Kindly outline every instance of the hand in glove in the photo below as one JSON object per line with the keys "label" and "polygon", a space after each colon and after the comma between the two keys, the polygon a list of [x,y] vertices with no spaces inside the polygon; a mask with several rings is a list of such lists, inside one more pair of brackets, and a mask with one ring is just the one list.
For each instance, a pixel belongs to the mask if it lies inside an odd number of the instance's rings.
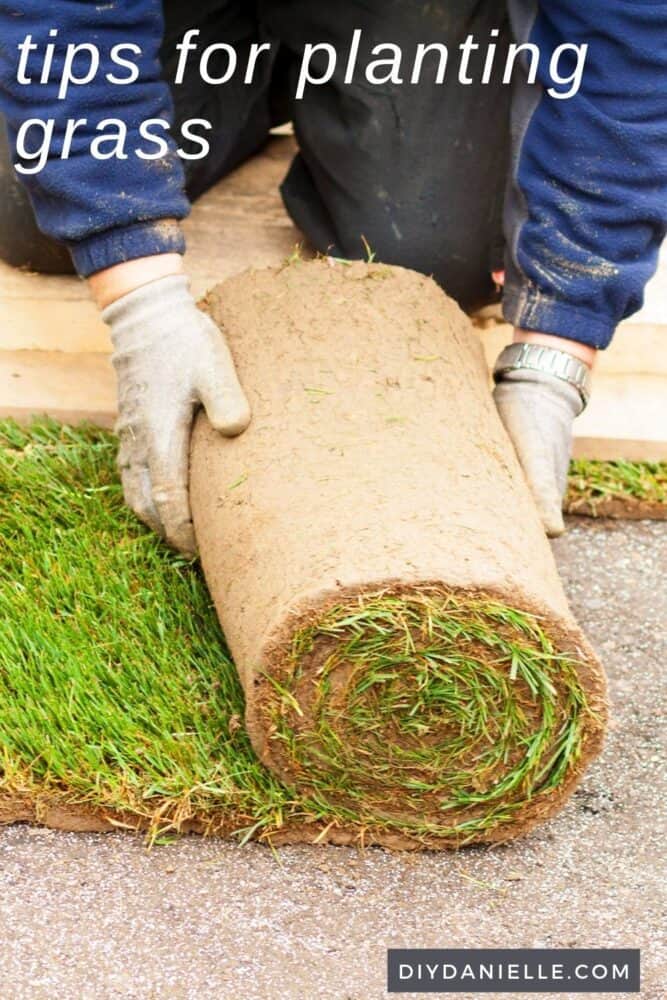
{"label": "hand in glove", "polygon": [[250,411],[223,334],[208,316],[198,309],[188,289],[187,277],[173,274],[147,283],[122,296],[104,309],[102,315],[111,330],[113,348],[112,361],[117,374],[119,413],[116,429],[120,439],[118,460],[126,502],[138,516],[175,548],[189,556],[196,552],[188,495],[190,434],[196,409],[202,404],[212,425],[226,437],[240,434],[250,422]]}
{"label": "hand in glove", "polygon": [[573,421],[583,410],[584,404],[577,388],[560,378],[545,372],[525,369],[504,372],[494,391],[494,398],[501,419],[512,441],[542,519],[546,533],[551,537],[559,536],[565,530],[562,512],[562,502],[566,487],[572,445]]}

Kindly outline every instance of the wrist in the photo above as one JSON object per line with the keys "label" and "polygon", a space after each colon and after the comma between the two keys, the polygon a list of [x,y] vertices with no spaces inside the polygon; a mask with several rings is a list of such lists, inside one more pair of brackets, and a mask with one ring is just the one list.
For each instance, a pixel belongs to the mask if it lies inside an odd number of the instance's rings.
{"label": "wrist", "polygon": [[559,336],[514,328],[513,343],[522,343],[539,344],[559,350],[572,355],[592,370],[597,354],[596,349],[584,343]]}
{"label": "wrist", "polygon": [[566,390],[571,394],[573,390],[579,398],[578,414],[583,411],[590,397],[591,379],[591,369],[577,357],[567,352],[544,343],[517,341],[506,346],[497,358],[493,372],[494,383],[515,382],[540,383],[543,392],[549,391],[561,397]]}
{"label": "wrist", "polygon": [[171,275],[179,275],[183,273],[182,256],[176,253],[165,253],[135,259],[120,263],[91,275],[87,280],[90,291],[98,307],[102,310],[127,294],[146,284]]}

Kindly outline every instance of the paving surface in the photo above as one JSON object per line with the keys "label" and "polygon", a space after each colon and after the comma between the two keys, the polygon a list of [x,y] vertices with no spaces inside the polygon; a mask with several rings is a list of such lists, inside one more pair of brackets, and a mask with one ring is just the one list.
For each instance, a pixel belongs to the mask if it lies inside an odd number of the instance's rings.
{"label": "paving surface", "polygon": [[16,826],[0,833],[0,996],[4,1000],[87,1000],[169,998],[175,1000],[373,1000],[384,996],[386,946],[445,947],[642,947],[643,996],[652,1000],[667,996],[667,956],[665,950],[665,739],[659,728],[659,711],[666,698],[661,673],[667,657],[667,524],[605,524],[579,522],[554,547],[573,607],[608,668],[616,719],[602,758],[591,768],[579,792],[560,817],[519,844],[450,854],[393,855],[381,851],[301,847],[282,849],[276,858],[267,848],[189,839],[148,852],[139,838],[125,834],[75,835]]}

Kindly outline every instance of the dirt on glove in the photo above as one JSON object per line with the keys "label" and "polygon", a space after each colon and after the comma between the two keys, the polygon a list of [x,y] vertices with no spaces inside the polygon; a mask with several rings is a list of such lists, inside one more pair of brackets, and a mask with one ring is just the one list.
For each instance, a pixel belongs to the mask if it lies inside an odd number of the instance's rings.
{"label": "dirt on glove", "polygon": [[432,281],[408,270],[371,264],[316,261],[242,274],[213,289],[204,306],[225,332],[254,415],[249,429],[236,439],[223,439],[201,414],[195,428],[191,458],[191,503],[203,568],[246,694],[246,725],[258,756],[284,783],[321,804],[321,816],[286,826],[275,842],[302,840],[378,843],[393,847],[441,847],[510,839],[551,816],[563,805],[601,745],[607,715],[605,674],[570,613],[547,540],[510,442],[495,412],[481,346],[466,316]]}

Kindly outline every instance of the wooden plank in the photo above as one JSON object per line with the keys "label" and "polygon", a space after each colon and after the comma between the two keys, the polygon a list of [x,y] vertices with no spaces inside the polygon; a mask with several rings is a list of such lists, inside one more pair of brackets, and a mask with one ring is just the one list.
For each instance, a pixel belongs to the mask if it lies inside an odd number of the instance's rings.
{"label": "wooden plank", "polygon": [[115,419],[116,403],[115,375],[108,355],[101,353],[76,353],[32,351],[1,352],[0,353],[0,418],[11,417],[25,423],[33,416],[46,414],[66,423],[76,423],[89,420],[102,426],[111,427]]}
{"label": "wooden plank", "polygon": [[[11,283],[6,281],[7,266],[0,262],[0,314],[2,318],[0,325],[0,346],[4,351],[31,350],[72,352],[76,354],[94,352],[108,353],[111,348],[108,329],[102,321],[95,304],[89,299],[84,285],[76,278],[63,277],[51,278],[21,272],[19,281],[13,275]],[[9,283],[12,287],[11,295],[6,289]]]}
{"label": "wooden plank", "polygon": [[573,458],[601,461],[653,462],[667,462],[667,442],[658,442],[639,439],[620,438],[580,437],[575,435],[573,447]]}
{"label": "wooden plank", "polygon": [[626,459],[630,461],[667,461],[667,375],[597,375],[589,406],[575,423],[576,457],[607,459]]}
{"label": "wooden plank", "polygon": [[[81,353],[16,351],[0,353],[0,417],[11,416],[26,422],[32,415],[46,413],[60,420],[72,423],[91,420],[104,426],[113,426],[116,405],[115,378],[108,356],[100,352]],[[589,407],[576,423],[575,456],[600,459],[624,459],[634,461],[667,461],[667,376],[606,376],[600,375]]]}

